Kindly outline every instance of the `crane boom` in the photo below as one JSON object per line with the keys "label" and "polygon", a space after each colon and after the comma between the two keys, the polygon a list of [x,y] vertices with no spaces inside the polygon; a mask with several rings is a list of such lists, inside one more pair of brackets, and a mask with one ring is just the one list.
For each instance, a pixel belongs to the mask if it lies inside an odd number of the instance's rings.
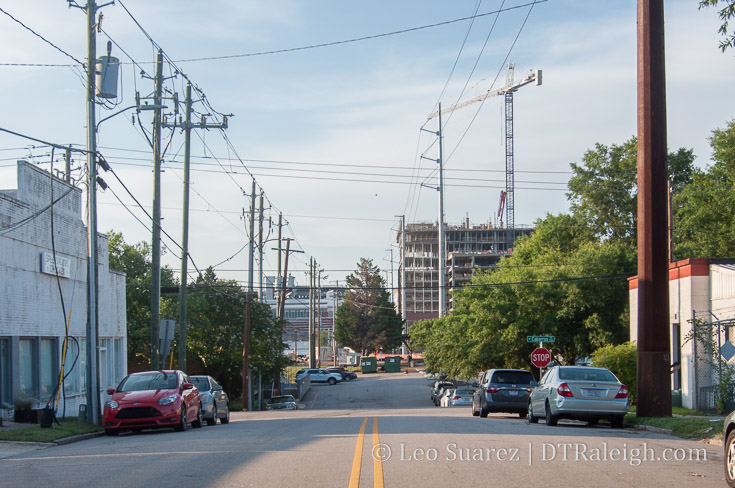
{"label": "crane boom", "polygon": [[[491,97],[502,95],[515,91],[521,87],[535,82],[537,86],[542,84],[542,70],[534,70],[518,82],[513,83],[512,80],[503,87],[493,90],[489,90],[484,93],[460,102],[441,111],[442,114],[446,114],[467,106],[477,102],[481,102]],[[426,120],[430,120],[438,116],[439,111],[435,111],[428,116]]]}

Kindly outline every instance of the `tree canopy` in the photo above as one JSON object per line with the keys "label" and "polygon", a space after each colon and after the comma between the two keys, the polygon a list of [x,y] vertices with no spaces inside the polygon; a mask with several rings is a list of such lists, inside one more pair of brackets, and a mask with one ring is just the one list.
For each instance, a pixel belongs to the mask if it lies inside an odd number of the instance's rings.
{"label": "tree canopy", "polygon": [[722,23],[718,30],[718,31],[723,37],[719,46],[724,53],[729,47],[735,47],[735,35],[729,31],[729,21],[735,17],[735,0],[701,0],[699,3],[699,8],[710,7],[715,7],[722,6],[719,11],[719,16]]}
{"label": "tree canopy", "polygon": [[349,275],[346,280],[347,286],[344,301],[337,310],[334,336],[337,342],[342,345],[347,346],[364,355],[376,350],[385,350],[397,347],[402,343],[402,326],[403,322],[390,301],[388,292],[385,288],[385,283],[380,274],[379,268],[373,265],[372,260],[361,258],[356,271]]}

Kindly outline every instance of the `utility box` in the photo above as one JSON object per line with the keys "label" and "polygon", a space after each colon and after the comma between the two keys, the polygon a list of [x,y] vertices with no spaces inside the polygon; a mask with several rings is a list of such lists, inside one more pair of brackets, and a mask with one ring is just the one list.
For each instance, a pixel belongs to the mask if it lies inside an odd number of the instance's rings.
{"label": "utility box", "polygon": [[374,357],[362,357],[360,362],[361,368],[361,373],[377,373],[377,359]]}
{"label": "utility box", "polygon": [[384,364],[385,372],[400,372],[400,368],[401,356],[395,357],[385,357]]}

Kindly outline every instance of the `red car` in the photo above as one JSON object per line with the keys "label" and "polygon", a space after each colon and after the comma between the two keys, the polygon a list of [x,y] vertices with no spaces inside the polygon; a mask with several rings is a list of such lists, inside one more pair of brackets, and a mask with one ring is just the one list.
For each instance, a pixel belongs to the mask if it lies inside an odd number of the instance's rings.
{"label": "red car", "polygon": [[116,435],[122,430],[131,430],[138,431],[142,429],[172,427],[178,431],[185,431],[189,422],[195,429],[203,426],[203,415],[198,390],[191,382],[185,372],[174,370],[163,370],[135,373],[126,376],[115,389],[111,388],[106,391],[112,396],[104,405],[104,424],[106,435]]}

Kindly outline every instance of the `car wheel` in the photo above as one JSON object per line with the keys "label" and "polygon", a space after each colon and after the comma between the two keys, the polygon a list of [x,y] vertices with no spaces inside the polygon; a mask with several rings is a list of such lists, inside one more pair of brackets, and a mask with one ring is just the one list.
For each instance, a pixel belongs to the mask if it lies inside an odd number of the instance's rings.
{"label": "car wheel", "polygon": [[527,412],[519,412],[518,415],[520,419],[525,419],[527,415]]}
{"label": "car wheel", "polygon": [[611,425],[612,428],[619,429],[623,428],[624,424],[624,416],[620,415],[617,415],[612,417],[610,421]]}
{"label": "car wheel", "polygon": [[187,427],[186,410],[185,404],[182,402],[181,408],[180,415],[179,423],[176,425],[175,430],[181,432],[186,431]]}
{"label": "car wheel", "polygon": [[105,431],[106,435],[111,436],[116,436],[119,434],[119,430],[117,429],[105,429]]}
{"label": "car wheel", "polygon": [[480,406],[479,416],[482,418],[487,418],[487,417],[489,413],[489,409],[485,409]]}
{"label": "car wheel", "polygon": [[475,403],[473,399],[472,408],[472,416],[479,416],[479,411],[475,409]]}
{"label": "car wheel", "polygon": [[556,416],[551,413],[551,409],[549,404],[548,402],[546,403],[545,412],[546,424],[549,426],[553,426],[557,425],[558,420],[557,416]]}
{"label": "car wheel", "polygon": [[215,402],[213,405],[213,413],[212,418],[208,418],[207,417],[206,422],[208,426],[212,426],[216,425],[218,412],[217,411],[217,406]]}
{"label": "car wheel", "polygon": [[202,408],[200,402],[197,413],[197,417],[192,423],[192,427],[197,428],[201,428],[203,425],[203,413]]}
{"label": "car wheel", "polygon": [[220,419],[220,423],[223,424],[228,424],[230,420],[230,414],[229,405],[226,405],[225,416]]}
{"label": "car wheel", "polygon": [[725,443],[725,454],[724,459],[725,479],[727,483],[731,488],[735,488],[735,430],[732,430],[727,436]]}
{"label": "car wheel", "polygon": [[334,378],[329,378],[328,381],[329,385],[332,385],[336,384],[336,379]]}
{"label": "car wheel", "polygon": [[527,422],[531,424],[537,424],[539,420],[539,418],[533,415],[532,404],[530,400],[528,404],[527,418]]}

